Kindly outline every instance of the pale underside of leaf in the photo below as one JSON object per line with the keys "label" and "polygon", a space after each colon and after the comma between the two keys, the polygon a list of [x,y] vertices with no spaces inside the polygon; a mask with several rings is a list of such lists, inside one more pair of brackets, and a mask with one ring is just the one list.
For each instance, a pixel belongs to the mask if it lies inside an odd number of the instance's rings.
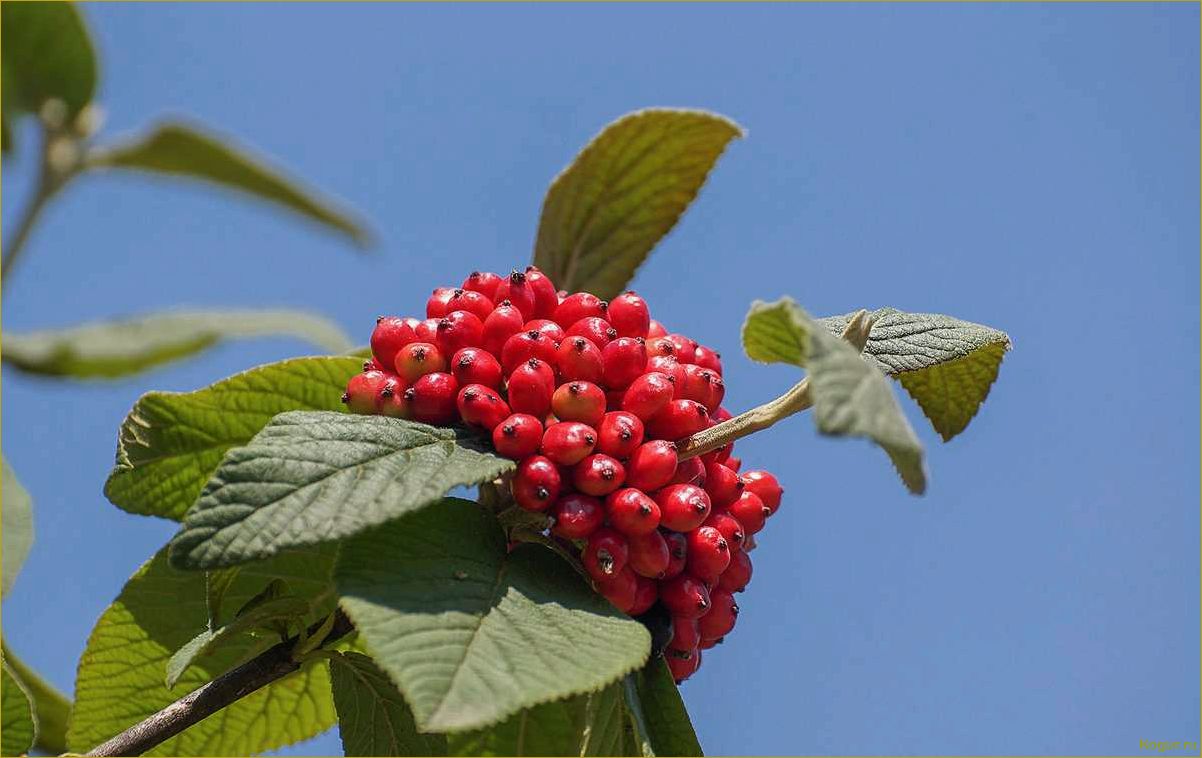
{"label": "pale underside of leaf", "polygon": [[723,117],[702,111],[674,109],[647,109],[628,114],[604,128],[553,182],[543,202],[533,261],[560,287],[572,291],[587,291],[605,299],[620,294],[657,242],[672,229],[704,183],[713,166],[731,140],[744,134],[738,125]]}
{"label": "pale underside of leaf", "polygon": [[459,430],[436,427],[385,417],[319,412],[292,412],[278,415],[247,446],[230,450],[187,517],[172,545],[172,560],[177,566],[196,569],[222,567],[271,556],[280,550],[345,538],[439,501],[451,489],[491,480],[514,467],[513,462],[495,455],[476,436]]}
{"label": "pale underside of leaf", "polygon": [[333,694],[339,717],[339,728],[345,756],[435,756],[448,754],[444,735],[418,733],[412,713],[394,684],[367,656],[353,651],[331,659],[330,666]]}
{"label": "pale underside of leaf", "polygon": [[31,497],[18,480],[6,459],[0,458],[0,477],[0,537],[0,564],[0,596],[6,596],[11,589],[31,548],[34,536],[34,529]]}
{"label": "pale underside of leaf", "polygon": [[104,488],[109,501],[129,512],[180,520],[195,501],[228,450],[246,444],[277,414],[293,410],[337,410],[343,407],[340,398],[348,379],[361,369],[360,360],[344,357],[297,358],[257,367],[196,391],[183,393],[153,392],[141,397],[120,428],[116,464]]}
{"label": "pale underside of leaf", "polygon": [[502,721],[523,709],[603,688],[646,661],[651,641],[645,628],[597,595],[551,551],[526,543],[507,553],[505,538],[496,520],[472,502],[448,499],[444,502],[346,542],[336,574],[342,605],[357,627],[377,664],[398,684],[423,731],[456,732],[479,729]]}

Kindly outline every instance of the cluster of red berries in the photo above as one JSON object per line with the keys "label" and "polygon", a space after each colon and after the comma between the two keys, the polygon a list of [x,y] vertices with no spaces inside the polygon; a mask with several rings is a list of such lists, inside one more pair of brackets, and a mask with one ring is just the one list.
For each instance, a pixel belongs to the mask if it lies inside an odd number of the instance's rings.
{"label": "cluster of red berries", "polygon": [[719,354],[651,319],[646,301],[631,291],[605,302],[590,294],[558,291],[546,274],[532,267],[505,277],[490,273],[473,272],[459,288],[436,288],[426,304],[426,319],[380,317],[371,338],[372,357],[348,384],[343,400],[353,412],[395,416],[437,425],[461,422],[488,432],[498,453],[519,462],[509,485],[518,506],[552,516],[550,535],[576,550],[600,593],[633,617],[647,612],[658,602],[671,616],[671,638],[664,653],[677,682],[697,671],[702,655],[733,629],[739,609],[733,598],[751,579],[754,536],[779,506],[782,490],[774,476],[762,470],[739,473],[741,461],[731,456],[733,444],[698,457],[679,460],[675,443],[731,416],[721,405],[725,390]]}

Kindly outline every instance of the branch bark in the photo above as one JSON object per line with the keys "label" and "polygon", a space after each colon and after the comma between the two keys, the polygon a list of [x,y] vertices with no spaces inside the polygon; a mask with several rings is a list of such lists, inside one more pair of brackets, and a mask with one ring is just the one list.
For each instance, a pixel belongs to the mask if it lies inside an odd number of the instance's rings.
{"label": "branch bark", "polygon": [[[293,659],[293,650],[299,638],[293,637],[272,647],[249,661],[229,671],[88,752],[87,756],[135,756],[140,755],[225,707],[269,684],[299,670],[301,663]],[[338,610],[332,627],[324,642],[332,642],[351,632],[354,628],[351,620]],[[320,627],[320,621],[307,630],[313,635]]]}

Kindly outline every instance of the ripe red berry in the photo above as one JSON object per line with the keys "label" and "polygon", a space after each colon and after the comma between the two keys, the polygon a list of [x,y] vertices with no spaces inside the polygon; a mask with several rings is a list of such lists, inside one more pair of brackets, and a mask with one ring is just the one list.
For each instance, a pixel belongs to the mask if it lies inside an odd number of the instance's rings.
{"label": "ripe red berry", "polygon": [[377,412],[384,416],[407,419],[412,418],[412,409],[407,397],[406,388],[399,376],[393,375],[388,377],[379,391],[377,402]]}
{"label": "ripe red berry", "polygon": [[444,287],[440,287],[434,289],[427,302],[426,309],[426,313],[427,319],[439,319],[446,314],[448,301],[455,292],[454,288]]}
{"label": "ripe red berry", "polygon": [[694,360],[696,364],[708,369],[721,376],[722,372],[722,367],[720,354],[710,348],[703,346],[698,346],[695,351]]}
{"label": "ripe red berry", "polygon": [[737,472],[741,469],[741,459],[733,456],[728,456],[726,461],[723,463],[736,472]]}
{"label": "ripe red berry", "polygon": [[377,405],[380,392],[389,377],[382,371],[366,371],[352,377],[348,382],[346,390],[342,397],[342,401],[352,413],[361,414],[373,414],[377,412]]}
{"label": "ripe red berry", "polygon": [[432,373],[446,371],[447,365],[446,358],[436,345],[426,342],[414,342],[404,346],[396,355],[395,366],[397,372],[405,382],[411,386],[423,376]]}
{"label": "ripe red berry", "polygon": [[597,429],[598,435],[596,450],[619,459],[626,459],[642,442],[644,434],[644,425],[635,415],[624,411],[613,411],[604,414]]}
{"label": "ripe red berry", "polygon": [[688,574],[684,573],[674,578],[661,581],[659,585],[660,600],[673,616],[689,618],[701,618],[711,607],[709,592],[704,583]]}
{"label": "ripe red berry", "polygon": [[439,321],[436,339],[439,348],[445,356],[452,356],[461,349],[469,347],[477,347],[482,345],[483,322],[473,313],[463,310],[456,310],[450,312]]}
{"label": "ripe red berry", "polygon": [[604,377],[606,385],[612,389],[617,389],[627,387],[644,373],[647,357],[645,346],[642,338],[620,337],[605,345],[602,351],[604,366]]}
{"label": "ripe red berry", "polygon": [[669,643],[669,647],[679,650],[691,650],[697,647],[701,639],[697,618],[674,616],[672,620],[672,627],[673,635]]}
{"label": "ripe red berry", "polygon": [[[655,603],[658,598],[658,583],[643,576],[636,576],[637,586],[633,603],[625,611],[632,616],[638,616],[649,610]],[[632,571],[629,566],[623,572],[627,573]]]}
{"label": "ripe red berry", "polygon": [[565,338],[566,334],[563,328],[558,324],[553,321],[546,319],[535,319],[525,323],[521,331],[539,331],[552,340],[557,347]]}
{"label": "ripe red berry", "polygon": [[671,578],[682,574],[685,568],[687,560],[687,541],[684,534],[668,530],[661,529],[660,533],[664,538],[669,550],[670,560],[662,578]]}
{"label": "ripe red berry", "polygon": [[568,539],[584,539],[601,527],[606,515],[602,503],[598,498],[578,493],[570,493],[559,498],[554,507],[554,524],[551,531],[556,535]]}
{"label": "ripe red berry", "polygon": [[607,311],[606,303],[590,293],[580,292],[566,296],[557,306],[551,318],[566,329],[582,319],[589,317],[597,317],[604,318]]}
{"label": "ripe red berry", "polygon": [[702,638],[709,639],[721,638],[733,630],[739,612],[739,608],[733,596],[729,591],[720,588],[716,588],[710,591],[711,610],[698,620],[698,629]]}
{"label": "ripe red berry", "polygon": [[744,549],[732,552],[730,564],[719,580],[719,587],[730,592],[738,592],[743,590],[752,579],[752,565],[750,557]]}
{"label": "ripe red berry", "polygon": [[625,536],[612,529],[603,527],[596,530],[589,535],[587,544],[581,553],[581,560],[585,569],[593,578],[602,580],[621,572],[626,565],[628,557],[628,546]]}
{"label": "ripe red berry", "polygon": [[652,319],[649,324],[647,339],[649,340],[657,338],[665,337],[668,333],[665,327],[659,321]]}
{"label": "ripe red berry", "polygon": [[557,418],[563,421],[578,421],[596,427],[604,417],[606,405],[605,394],[597,385],[586,381],[572,381],[560,385],[551,398],[551,408]]}
{"label": "ripe red berry", "polygon": [[736,499],[744,488],[744,481],[739,475],[725,465],[715,462],[708,462],[705,467],[705,488],[710,497],[712,505],[716,508],[726,507]]}
{"label": "ripe red berry", "polygon": [[761,500],[764,506],[768,508],[771,514],[776,512],[780,505],[783,489],[774,475],[766,471],[760,470],[751,470],[742,475],[746,488],[757,495]]}
{"label": "ripe red berry", "polygon": [[573,468],[573,483],[576,489],[587,494],[600,497],[613,492],[621,486],[625,479],[625,468],[619,461],[607,455],[601,454],[594,454],[586,457]]}
{"label": "ripe red berry", "polygon": [[744,489],[736,499],[723,510],[728,512],[741,523],[747,536],[753,535],[761,531],[770,512],[759,497],[748,489]]}
{"label": "ripe red berry", "polygon": [[482,346],[495,356],[499,356],[507,340],[514,335],[522,331],[524,320],[520,311],[507,301],[503,301],[483,320]]}
{"label": "ripe red berry", "polygon": [[456,403],[460,418],[467,424],[480,427],[490,432],[511,414],[509,407],[495,390],[480,384],[470,384],[460,389]]}
{"label": "ripe red berry", "polygon": [[699,458],[695,457],[679,462],[677,468],[669,482],[671,484],[681,483],[684,484],[695,484],[704,488],[705,482],[705,470],[704,466]]}
{"label": "ripe red berry", "polygon": [[717,408],[718,404],[715,400],[717,392],[716,388],[721,381],[709,370],[692,363],[681,365],[679,377],[675,385],[675,398],[693,400],[703,405],[708,409]]}
{"label": "ripe red berry", "polygon": [[657,490],[669,482],[677,468],[677,457],[676,448],[673,443],[662,440],[652,440],[641,445],[631,454],[627,464],[627,486],[639,488],[646,492]]}
{"label": "ripe red berry", "polygon": [[681,532],[688,532],[701,525],[710,514],[711,506],[708,496],[703,489],[694,485],[686,484],[672,484],[655,492],[654,497],[661,510],[661,524],[668,529]]}
{"label": "ripe red berry", "polygon": [[649,358],[658,357],[668,357],[677,359],[675,343],[664,337],[649,339],[646,342],[646,348]]}
{"label": "ripe red berry", "polygon": [[392,316],[378,318],[370,339],[371,350],[376,363],[376,368],[382,368],[386,367],[391,370],[394,365],[397,352],[406,345],[417,339],[412,326],[404,319]]}
{"label": "ripe red berry", "polygon": [[[629,536],[640,536],[655,533],[660,523],[660,509],[656,502],[642,491],[635,488],[625,488],[613,492],[606,500],[606,511],[609,524],[615,529]],[[664,545],[665,557],[667,549]]]}
{"label": "ripe red berry", "polygon": [[705,405],[711,412],[711,421],[712,419],[712,411],[720,407],[724,399],[726,389],[724,381],[721,376],[715,374],[710,378],[711,392],[711,401]]}
{"label": "ripe red berry", "polygon": [[665,578],[671,558],[668,543],[660,531],[656,530],[643,534],[630,534],[614,523],[615,528],[627,534],[628,544],[628,565],[633,571],[641,576],[656,579]]}
{"label": "ripe red berry", "polygon": [[686,537],[688,544],[686,569],[689,573],[711,585],[715,584],[724,570],[729,566],[731,550],[729,545],[717,528],[703,525],[686,533]]}
{"label": "ripe red berry", "polygon": [[541,443],[543,432],[543,424],[533,415],[516,413],[503,420],[493,430],[492,438],[494,446],[499,454],[517,460],[530,456],[537,452]]}
{"label": "ripe red berry", "polygon": [[463,283],[462,287],[463,289],[481,293],[491,301],[496,302],[496,291],[502,280],[500,276],[491,272],[485,272],[475,271],[468,276]]}
{"label": "ripe red berry", "polygon": [[626,390],[622,400],[622,409],[631,413],[639,418],[645,423],[666,407],[672,400],[674,392],[673,382],[668,375],[658,372],[649,372],[635,379]]}
{"label": "ripe red berry", "polygon": [[609,304],[606,317],[621,337],[633,337],[646,338],[650,324],[649,310],[645,301],[640,296],[633,292],[627,292],[613,299]]}
{"label": "ripe red berry", "polygon": [[532,358],[536,358],[553,365],[557,358],[556,344],[544,334],[536,330],[530,330],[517,333],[507,339],[502,348],[500,356],[503,369],[507,372],[511,372],[520,364]]}
{"label": "ripe red berry", "polygon": [[551,319],[559,303],[557,290],[551,279],[535,266],[531,265],[526,268],[525,273],[527,285],[532,289],[535,296],[534,315],[530,318],[545,319]]}
{"label": "ripe red berry", "polygon": [[458,384],[451,374],[442,372],[427,373],[417,379],[406,392],[411,405],[414,419],[424,423],[440,425],[452,422],[456,415],[456,400]]}
{"label": "ripe red berry", "polygon": [[563,379],[567,381],[580,380],[596,383],[603,381],[603,362],[601,350],[590,340],[584,337],[563,338],[557,350],[556,364]]}
{"label": "ripe red berry", "polygon": [[567,328],[567,337],[581,336],[590,340],[600,348],[604,348],[609,342],[617,337],[617,332],[603,318],[592,316],[580,319]]}
{"label": "ripe red berry", "polygon": [[717,530],[727,542],[733,552],[740,552],[746,535],[740,522],[728,513],[713,511],[703,524],[703,527],[711,527]]}
{"label": "ripe red berry", "polygon": [[544,417],[550,409],[555,376],[549,365],[536,358],[530,358],[516,367],[510,375],[507,386],[507,393],[511,409],[516,412],[529,414],[539,418]]}
{"label": "ripe red berry", "polygon": [[537,318],[536,311],[537,296],[534,289],[528,282],[525,274],[515,270],[499,285],[495,296],[496,300],[508,300],[523,316],[523,322]]}
{"label": "ripe red berry", "polygon": [[699,650],[678,650],[674,648],[670,648],[665,651],[665,660],[676,684],[681,683],[697,671],[701,662],[701,654]]}
{"label": "ripe red berry", "polygon": [[558,464],[568,466],[575,465],[591,454],[596,443],[596,432],[592,427],[578,422],[559,422],[549,425],[544,433],[541,445],[542,453]]}
{"label": "ripe red berry", "polygon": [[511,490],[518,505],[527,511],[543,511],[552,505],[558,497],[561,487],[561,476],[556,465],[543,456],[530,456],[520,463],[511,481]]}
{"label": "ripe red berry", "polygon": [[680,363],[674,356],[667,355],[649,357],[646,367],[646,372],[657,372],[662,373],[671,378],[674,385],[683,381],[683,370]]}
{"label": "ripe red berry", "polygon": [[599,578],[595,577],[598,591],[617,608],[626,613],[633,613],[639,600],[638,579],[632,572],[625,568],[612,575]]}
{"label": "ripe red berry", "polygon": [[694,340],[682,334],[677,333],[667,334],[666,338],[675,346],[675,353],[678,359],[683,363],[695,363],[695,353],[698,343]]}
{"label": "ripe red berry", "polygon": [[698,645],[698,655],[700,655],[700,651],[708,650],[723,642],[723,638],[705,638],[703,637]]}
{"label": "ripe red berry", "polygon": [[688,437],[708,427],[709,423],[708,413],[703,405],[691,400],[681,399],[671,401],[662,409],[648,420],[645,419],[649,435],[658,439],[679,440]]}
{"label": "ripe red berry", "polygon": [[503,373],[501,365],[493,355],[482,348],[476,347],[467,347],[454,353],[450,363],[451,372],[461,386],[469,384],[481,384],[494,389],[500,389],[503,377]]}
{"label": "ripe red berry", "polygon": [[418,342],[435,343],[437,339],[437,328],[441,317],[429,318],[419,322],[414,328],[415,336]]}
{"label": "ripe red berry", "polygon": [[478,292],[465,289],[455,289],[447,301],[446,314],[459,310],[470,312],[482,321],[490,315],[494,309],[494,304],[491,299]]}

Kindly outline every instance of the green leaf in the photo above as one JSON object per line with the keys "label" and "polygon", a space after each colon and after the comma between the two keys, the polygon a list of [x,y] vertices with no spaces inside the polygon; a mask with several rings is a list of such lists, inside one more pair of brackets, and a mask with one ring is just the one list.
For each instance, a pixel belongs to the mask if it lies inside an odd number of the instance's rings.
{"label": "green leaf", "polygon": [[822,434],[834,436],[867,437],[884,449],[908,489],[916,495],[925,491],[926,477],[922,448],[882,373],[860,358],[859,351],[814,320],[791,298],[784,298],[774,303],[754,302],[743,327],[743,342],[749,357],[760,362],[783,362],[806,367],[816,426]]}
{"label": "green leaf", "polygon": [[298,183],[250,152],[232,144],[228,139],[213,134],[193,124],[167,122],[158,125],[151,133],[118,146],[94,150],[88,157],[88,167],[129,169],[195,179],[245,193],[291,211],[348,236],[361,247],[369,245],[370,235],[361,222],[335,203]]}
{"label": "green leaf", "polygon": [[146,315],[124,320],[91,323],[66,329],[4,335],[3,360],[19,369],[40,375],[92,379],[110,379],[124,377],[195,354],[225,339],[271,336],[292,336],[305,339],[333,353],[345,352],[352,344],[337,326],[326,319],[299,311],[277,310],[247,311],[181,311]]}
{"label": "green leaf", "polygon": [[67,725],[72,706],[70,700],[58,690],[47,682],[13,653],[6,642],[0,641],[3,651],[3,658],[6,666],[20,682],[26,693],[32,700],[37,728],[35,746],[46,753],[60,754],[66,751],[66,735]]}
{"label": "green leaf", "polygon": [[[118,598],[106,609],[92,631],[78,668],[75,705],[67,738],[71,752],[84,752],[174,702],[182,692],[191,691],[273,644],[273,640],[242,637],[199,659],[180,677],[176,693],[165,687],[164,674],[171,655],[207,626],[204,574],[172,570],[162,549],[128,581]],[[335,724],[335,716],[326,666],[310,665],[253,693],[154,748],[152,755],[247,755],[273,749],[314,736]],[[330,576],[336,552],[332,547],[287,553],[270,561],[243,567],[226,597],[231,604],[242,604],[271,580],[283,576],[295,593],[311,600],[314,620],[332,611],[334,600]]]}
{"label": "green leaf", "polygon": [[449,490],[490,480],[514,468],[514,462],[489,452],[491,446],[472,434],[460,430],[430,426],[387,417],[321,412],[290,412],[279,415],[245,446],[230,451],[186,518],[171,547],[171,562],[181,568],[206,569],[233,565],[270,556],[283,549],[343,539],[439,501]]}
{"label": "green leaf", "polygon": [[208,617],[208,629],[213,632],[221,626],[222,608],[225,596],[238,574],[240,567],[234,567],[206,572],[206,606]]}
{"label": "green leaf", "polygon": [[20,111],[37,112],[48,99],[57,98],[67,106],[68,116],[73,117],[93,99],[97,81],[97,66],[94,50],[86,28],[75,4],[66,2],[0,3],[0,65],[4,70],[3,85],[6,89],[4,105]]}
{"label": "green leaf", "polygon": [[0,756],[18,756],[26,754],[33,745],[37,727],[30,695],[10,670],[6,662],[1,664],[0,683]]}
{"label": "green leaf", "polygon": [[625,702],[635,724],[644,756],[702,756],[703,752],[678,689],[662,656],[656,656],[642,669],[627,676],[623,688]]}
{"label": "green leaf", "polygon": [[590,588],[550,550],[525,543],[510,552],[497,520],[474,503],[449,498],[436,505],[345,542],[335,576],[343,608],[355,623],[374,660],[402,690],[422,731],[455,732],[482,728],[501,721],[525,708],[606,687],[646,661],[651,642],[646,627],[618,611]]}
{"label": "green leaf", "polygon": [[455,734],[448,737],[450,754],[462,756],[605,756],[626,755],[623,743],[626,715],[619,686],[615,684],[598,691],[525,709],[499,724],[489,728]]}
{"label": "green leaf", "polygon": [[731,140],[744,134],[740,126],[721,116],[697,110],[651,109],[630,113],[607,126],[551,184],[543,204],[533,261],[562,289],[591,292],[604,299],[621,293],[652,249],[673,227],[703,185],[712,167]]}
{"label": "green leaf", "polygon": [[117,506],[129,512],[181,520],[198,496],[228,450],[248,443],[276,414],[293,410],[336,410],[343,407],[340,398],[350,377],[362,370],[361,360],[343,357],[297,358],[261,366],[225,379],[200,390],[184,393],[152,392],[142,396],[125,419],[119,433],[116,464],[105,485],[105,495]]}
{"label": "green leaf", "polygon": [[447,754],[446,738],[442,735],[418,733],[410,710],[399,691],[369,657],[355,652],[349,652],[331,659],[330,666],[334,700],[338,711],[340,734],[346,756],[439,756]]}
{"label": "green leaf", "polygon": [[[997,377],[1004,354],[1012,348],[1009,336],[999,330],[940,314],[908,313],[891,308],[882,308],[871,314],[874,321],[864,352],[865,357],[883,372],[897,379],[917,403],[945,442],[962,432],[981,407]],[[848,314],[819,320],[833,333],[839,334],[852,314]]]}
{"label": "green leaf", "polygon": [[31,497],[17,479],[6,459],[0,458],[1,475],[0,481],[0,541],[0,596],[6,596],[11,589],[31,549],[34,533]]}

